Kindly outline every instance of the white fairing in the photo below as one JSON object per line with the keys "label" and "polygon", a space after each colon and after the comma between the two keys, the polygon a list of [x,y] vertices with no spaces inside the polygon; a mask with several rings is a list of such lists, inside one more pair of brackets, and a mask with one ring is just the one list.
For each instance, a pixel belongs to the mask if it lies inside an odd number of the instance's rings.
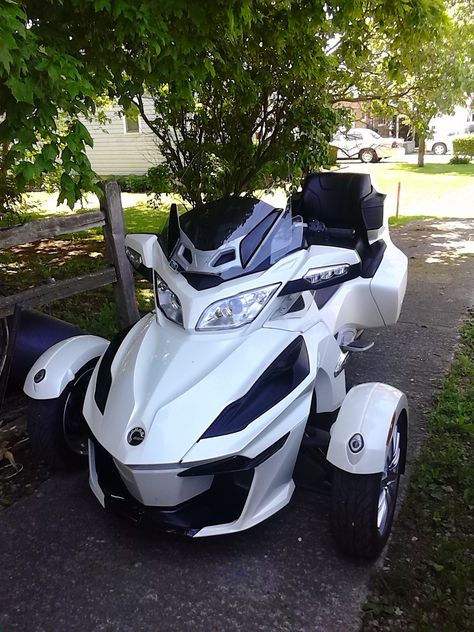
{"label": "white fairing", "polygon": [[[190,535],[205,536],[239,531],[255,525],[288,504],[294,489],[293,472],[314,397],[318,413],[333,412],[343,405],[331,436],[330,457],[340,467],[349,468],[340,454],[348,433],[365,432],[368,450],[357,463],[348,462],[355,472],[371,471],[380,466],[380,452],[394,408],[407,403],[394,389],[376,387],[351,391],[347,399],[340,341],[363,328],[381,326],[397,321],[406,285],[406,258],[390,241],[386,225],[376,233],[387,245],[372,274],[364,276],[361,256],[356,249],[332,245],[293,246],[302,231],[301,218],[294,220],[294,234],[276,234],[291,215],[278,209],[276,225],[262,237],[262,244],[278,235],[277,246],[268,250],[270,258],[287,248],[287,254],[265,266],[265,258],[252,255],[255,266],[250,273],[230,277],[206,289],[196,289],[184,272],[196,273],[201,265],[208,274],[218,262],[216,273],[230,274],[244,247],[245,232],[218,249],[194,248],[192,240],[182,232],[172,259],[154,235],[132,235],[126,238],[134,260],[157,274],[154,293],[168,292],[176,322],[164,315],[163,305],[141,319],[121,340],[113,340],[92,374],[82,411],[91,431],[90,486],[104,507],[117,503],[136,503],[139,511],[154,510]],[[274,286],[254,320],[233,329],[199,330],[200,318],[210,305],[266,286]],[[304,280],[309,271],[317,276],[319,271],[337,270],[336,282],[319,286]],[[194,525],[187,512],[200,503],[214,507],[208,520],[203,518]],[[113,469],[118,486],[111,488],[106,469]],[[234,498],[237,510],[227,510]],[[30,378],[28,390],[35,388]]]}
{"label": "white fairing", "polygon": [[[386,452],[394,427],[394,423],[403,412],[408,416],[408,408],[406,396],[399,390],[382,383],[367,383],[352,388],[348,393],[344,401],[337,418],[331,429],[331,438],[327,455],[328,461],[339,468],[352,473],[363,474],[371,474],[383,471],[386,460]],[[363,440],[363,448],[355,454],[349,447],[349,441],[356,433],[361,435]]]}
{"label": "white fairing", "polygon": [[[76,372],[89,361],[102,355],[110,342],[105,339],[97,336],[87,335],[82,335],[66,339],[55,344],[42,354],[36,361],[27,375],[24,386],[24,392],[33,399],[51,399],[59,397],[67,384],[74,379]],[[45,376],[39,383],[35,382],[34,377],[41,370],[45,370]]]}
{"label": "white fairing", "polygon": [[374,300],[378,306],[383,322],[386,326],[395,324],[398,320],[407,284],[407,256],[393,245],[387,234],[386,239],[388,243],[387,250],[387,255],[383,258],[377,271],[370,284],[370,290]]}

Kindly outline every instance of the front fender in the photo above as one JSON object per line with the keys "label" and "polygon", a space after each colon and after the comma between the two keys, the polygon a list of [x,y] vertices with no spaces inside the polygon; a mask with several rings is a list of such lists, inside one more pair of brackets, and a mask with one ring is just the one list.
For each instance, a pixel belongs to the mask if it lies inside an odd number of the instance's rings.
{"label": "front fender", "polygon": [[[335,466],[350,473],[361,474],[369,474],[382,472],[385,466],[386,452],[394,425],[395,420],[403,413],[404,424],[408,422],[408,407],[406,395],[394,387],[380,383],[367,383],[352,388],[347,395],[342,405],[337,418],[330,431],[331,436],[327,456],[328,461]],[[364,445],[361,451],[355,454],[349,449],[348,442],[355,433],[362,434]]]}
{"label": "front fender", "polygon": [[[80,335],[60,341],[45,351],[34,363],[27,375],[24,386],[24,391],[29,397],[41,400],[58,398],[66,386],[74,378],[77,371],[89,361],[103,354],[109,343],[106,339],[91,335]],[[44,378],[37,384],[34,380],[34,376],[41,370],[45,371]]]}

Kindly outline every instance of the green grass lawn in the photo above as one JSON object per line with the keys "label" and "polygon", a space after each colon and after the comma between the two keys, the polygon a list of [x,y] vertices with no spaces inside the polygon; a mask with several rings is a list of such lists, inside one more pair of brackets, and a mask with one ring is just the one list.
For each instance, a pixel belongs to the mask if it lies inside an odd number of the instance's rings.
{"label": "green grass lawn", "polygon": [[349,165],[348,170],[370,173],[375,179],[377,188],[391,197],[393,207],[397,196],[398,182],[401,186],[400,193],[400,215],[435,215],[439,217],[448,217],[455,216],[474,217],[474,163],[462,165],[438,164],[426,164],[424,168],[419,168],[415,165],[402,163],[382,163],[366,165]]}
{"label": "green grass lawn", "polygon": [[450,372],[444,382],[427,428],[428,436],[412,472],[408,492],[396,524],[384,569],[376,575],[372,595],[366,604],[363,630],[406,631],[422,632],[474,630],[474,312],[471,312],[463,331],[462,340]]}
{"label": "green grass lawn", "polygon": [[167,220],[169,212],[169,209],[165,207],[153,208],[149,206],[142,205],[138,207],[130,207],[124,210],[125,222],[127,232],[134,233],[160,232],[163,228]]}
{"label": "green grass lawn", "polygon": [[474,164],[457,165],[443,164],[428,164],[421,168],[411,164],[395,163],[387,163],[374,166],[383,168],[373,172],[384,191],[396,193],[398,182],[402,184],[402,193],[409,202],[423,196],[430,198],[438,198],[445,195],[447,191],[451,192],[464,189],[467,185],[472,185],[474,177]]}

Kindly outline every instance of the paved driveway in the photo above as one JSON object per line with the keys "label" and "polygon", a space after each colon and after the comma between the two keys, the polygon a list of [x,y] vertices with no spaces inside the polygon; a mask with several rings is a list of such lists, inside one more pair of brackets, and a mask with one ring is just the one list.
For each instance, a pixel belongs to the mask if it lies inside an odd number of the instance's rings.
{"label": "paved driveway", "polygon": [[[247,532],[213,539],[189,540],[173,536],[148,534],[101,510],[87,488],[86,477],[82,474],[69,477],[54,477],[41,486],[34,496],[22,500],[0,515],[0,629],[9,632],[65,632],[258,631],[356,631],[360,625],[359,613],[374,566],[352,564],[336,556],[328,529],[328,497],[298,489],[291,504],[271,520]],[[412,456],[418,442],[435,389],[451,358],[460,319],[474,299],[474,258],[468,254],[474,242],[474,221],[444,222],[419,222],[393,232],[395,240],[410,257],[410,282],[400,324],[373,333],[377,345],[370,352],[354,359],[348,373],[349,381],[384,380],[406,391],[411,404]]]}

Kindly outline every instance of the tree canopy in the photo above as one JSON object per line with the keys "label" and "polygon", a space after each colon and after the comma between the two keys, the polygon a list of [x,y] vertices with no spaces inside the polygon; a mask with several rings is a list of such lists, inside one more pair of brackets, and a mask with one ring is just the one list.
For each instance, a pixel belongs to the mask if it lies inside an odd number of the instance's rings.
{"label": "tree canopy", "polygon": [[147,116],[142,95],[136,95],[135,101],[151,130],[156,134],[165,163],[154,172],[173,181],[173,186],[187,199],[197,204],[206,199],[264,188],[269,182],[278,183],[290,176],[296,181],[309,170],[318,169],[327,158],[327,141],[341,120],[341,112],[334,109],[334,103],[353,97],[359,98],[368,77],[372,87],[375,71],[387,82],[403,73],[403,65],[417,47],[429,40],[444,18],[442,0],[398,0],[388,3],[381,0],[348,1],[276,0],[253,4],[252,20],[243,25],[238,42],[222,37],[205,59],[209,74],[195,86],[193,102],[185,107],[173,82],[155,84],[148,81],[146,88],[154,101],[156,117]]}
{"label": "tree canopy", "polygon": [[[398,82],[399,93],[405,91],[406,68],[414,68],[414,53],[436,38],[447,18],[442,0],[191,0],[67,0],[4,0],[0,9],[0,201],[7,205],[31,182],[61,163],[60,197],[72,204],[84,190],[94,190],[94,176],[84,150],[92,141],[83,121],[93,115],[103,94],[117,101],[125,110],[135,102],[157,139],[166,164],[158,169],[158,176],[169,181],[185,198],[197,204],[207,197],[240,193],[316,169],[325,162],[327,143],[341,116],[333,107],[336,102],[360,97],[377,98]],[[157,116],[147,117],[142,103],[150,95],[154,102]]]}
{"label": "tree canopy", "polygon": [[403,57],[401,66],[393,67],[393,60],[382,53],[386,45],[383,38],[375,38],[372,43],[373,53],[372,73],[361,73],[353,79],[360,82],[363,76],[363,90],[359,92],[353,85],[349,93],[359,98],[372,100],[372,112],[388,115],[398,114],[409,124],[418,136],[420,146],[419,155],[419,166],[423,166],[424,156],[424,141],[430,133],[430,121],[435,116],[451,113],[455,105],[465,105],[469,97],[474,91],[474,23],[472,19],[474,4],[471,0],[455,0],[446,3],[442,19],[434,23],[428,40],[411,46]]}
{"label": "tree canopy", "polygon": [[[212,51],[217,37],[233,37],[250,17],[250,0],[143,0],[136,2],[129,0],[69,0],[63,3],[52,0],[3,0],[0,9],[0,192],[4,203],[41,174],[54,168],[59,159],[62,165],[61,196],[71,204],[80,196],[81,191],[94,189],[93,174],[84,151],[91,138],[80,118],[94,115],[97,97],[107,93],[126,107],[130,104],[131,96],[142,93],[144,82],[154,84],[172,81],[177,93],[184,98],[190,94],[194,81],[199,80],[206,71],[200,54]],[[64,124],[57,125],[60,115]],[[214,19],[220,26],[215,30]]]}

